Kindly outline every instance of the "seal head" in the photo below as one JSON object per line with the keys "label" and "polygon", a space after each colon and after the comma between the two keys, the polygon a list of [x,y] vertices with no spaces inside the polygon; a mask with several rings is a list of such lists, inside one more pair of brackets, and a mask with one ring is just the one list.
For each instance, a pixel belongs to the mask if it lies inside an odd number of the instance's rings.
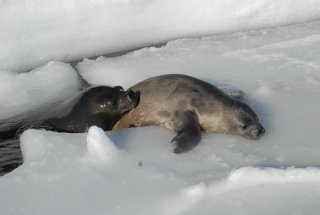
{"label": "seal head", "polygon": [[248,139],[257,140],[264,135],[265,131],[263,127],[259,122],[258,116],[257,116],[251,108],[251,107],[244,103],[240,101],[235,100],[234,102],[233,100],[233,106],[226,107],[226,112],[230,113],[226,116],[225,122],[226,121],[228,126],[227,133],[231,133],[240,135]]}
{"label": "seal head", "polygon": [[56,114],[56,116],[45,121],[49,126],[69,132],[86,132],[93,124],[105,130],[110,130],[114,123],[121,118],[124,113],[136,107],[139,102],[140,93],[132,90],[124,91],[122,87],[118,86],[113,88],[104,86],[95,87],[89,88],[79,94],[70,100],[61,105],[61,107],[56,109],[55,113],[61,109],[63,109],[63,115]]}

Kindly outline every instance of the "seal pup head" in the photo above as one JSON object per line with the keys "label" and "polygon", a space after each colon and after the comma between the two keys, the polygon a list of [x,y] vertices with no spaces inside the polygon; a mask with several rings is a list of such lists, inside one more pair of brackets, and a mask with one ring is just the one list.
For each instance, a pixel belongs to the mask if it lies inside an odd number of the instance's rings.
{"label": "seal pup head", "polygon": [[[202,111],[205,115],[198,111],[198,115],[199,123],[201,127],[204,131],[211,132],[216,132],[234,134],[240,135],[246,138],[250,139],[257,140],[264,135],[265,131],[263,127],[259,122],[259,120],[257,116],[251,108],[246,104],[236,99],[229,97],[222,97],[221,102],[215,103],[210,103],[215,107],[209,108],[208,106],[206,111]],[[203,108],[206,105],[202,105]]]}
{"label": "seal pup head", "polygon": [[140,94],[138,91],[129,90],[125,91],[124,90],[121,86],[117,86],[113,88],[105,86],[97,86],[99,87],[94,87],[92,88],[83,95],[83,100],[87,102],[91,106],[95,107],[95,109],[100,109],[106,111],[113,112],[111,111],[119,112],[117,111],[125,112],[133,109],[137,106],[139,102]]}
{"label": "seal pup head", "polygon": [[120,119],[125,113],[133,109],[138,105],[140,98],[140,93],[136,91],[130,90],[124,91],[122,87],[118,86],[117,87],[97,86],[86,89],[56,109],[54,116],[47,120],[46,123],[56,129],[68,132],[86,132],[93,124],[105,130],[110,130],[116,121]]}
{"label": "seal pup head", "polygon": [[83,115],[86,119],[84,124],[87,124],[87,129],[91,125],[96,125],[100,127],[105,130],[110,130],[116,121],[120,119],[124,114],[133,109],[139,104],[140,96],[140,92],[138,91],[129,90],[125,91],[121,86],[117,86],[113,88],[104,86],[98,86],[90,89],[84,96],[84,100],[89,103],[90,108],[86,108],[91,112],[87,116]]}
{"label": "seal pup head", "polygon": [[234,100],[233,104],[227,108],[228,118],[227,116],[227,121],[229,121],[228,126],[229,133],[232,133],[237,134],[249,139],[256,140],[257,140],[264,135],[265,131],[264,127],[259,123],[259,121],[258,117],[250,107],[246,104],[242,102],[235,100]]}

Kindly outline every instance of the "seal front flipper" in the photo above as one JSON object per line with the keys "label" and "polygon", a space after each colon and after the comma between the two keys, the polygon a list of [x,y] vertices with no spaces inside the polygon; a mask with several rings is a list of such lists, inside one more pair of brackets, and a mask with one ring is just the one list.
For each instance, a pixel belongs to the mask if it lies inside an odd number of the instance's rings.
{"label": "seal front flipper", "polygon": [[174,130],[178,135],[171,141],[173,148],[173,152],[177,154],[186,152],[192,149],[196,146],[197,146],[201,139],[201,130],[196,116],[193,112],[189,111],[186,111],[182,112],[177,112],[176,115],[177,115],[174,121]]}
{"label": "seal front flipper", "polygon": [[245,95],[244,91],[240,90],[234,90],[236,91],[227,92],[226,94],[231,97],[240,101],[243,101],[245,96]]}

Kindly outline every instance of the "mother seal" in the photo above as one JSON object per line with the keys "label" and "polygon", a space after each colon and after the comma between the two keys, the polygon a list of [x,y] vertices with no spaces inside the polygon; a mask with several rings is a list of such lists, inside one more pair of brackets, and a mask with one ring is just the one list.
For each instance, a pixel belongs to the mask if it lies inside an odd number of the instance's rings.
{"label": "mother seal", "polygon": [[258,121],[258,117],[248,105],[234,98],[237,96],[245,96],[241,90],[234,93],[226,94],[213,85],[189,76],[176,74],[168,74],[150,78],[139,83],[130,88],[130,90],[139,91],[141,94],[139,103],[137,107],[129,112],[114,124],[113,130],[138,126],[159,125],[175,131],[178,135],[172,139],[173,153],[181,153],[186,152],[194,148],[201,141],[201,130],[208,132],[217,132],[237,134],[250,139],[258,139],[265,133],[265,129]]}
{"label": "mother seal", "polygon": [[44,128],[48,130],[63,132],[69,132],[73,133],[78,132],[85,132],[93,125],[98,126],[104,130],[110,130],[116,121],[122,117],[124,113],[136,107],[139,101],[140,93],[130,90],[124,91],[122,87],[118,86],[117,87],[97,86],[95,87],[91,87],[82,91],[67,101],[55,106],[50,106],[31,112],[16,116],[16,117],[0,121],[0,140],[12,139],[20,135],[25,130],[31,128]]}

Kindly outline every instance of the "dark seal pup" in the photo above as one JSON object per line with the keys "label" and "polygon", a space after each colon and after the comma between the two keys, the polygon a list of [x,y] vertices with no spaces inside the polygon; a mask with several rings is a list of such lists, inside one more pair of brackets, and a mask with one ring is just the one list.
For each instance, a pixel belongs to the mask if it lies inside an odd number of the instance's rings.
{"label": "dark seal pup", "polygon": [[12,118],[0,121],[0,140],[11,139],[17,137],[25,130],[29,128],[42,128],[55,131],[64,132],[69,132],[73,133],[78,132],[86,132],[93,124],[105,130],[110,130],[116,121],[122,117],[124,113],[136,107],[139,101],[140,93],[131,90],[125,91],[119,86],[115,87],[99,86],[96,87],[91,87],[80,92],[70,99],[54,107],[50,106],[30,113],[26,113]]}
{"label": "dark seal pup", "polygon": [[235,97],[243,97],[244,93],[241,91],[234,92],[229,95],[223,92],[213,85],[192,77],[184,75],[172,74],[168,74],[150,78],[135,85],[129,89],[141,92],[139,105],[121,118],[112,129],[119,129],[137,126],[159,125],[175,131],[178,135],[172,139],[173,153],[181,153],[186,152],[194,148],[201,141],[201,130],[208,132],[217,132],[237,134],[250,139],[258,139],[265,133],[265,129],[258,121],[258,117],[248,105],[234,98]]}

